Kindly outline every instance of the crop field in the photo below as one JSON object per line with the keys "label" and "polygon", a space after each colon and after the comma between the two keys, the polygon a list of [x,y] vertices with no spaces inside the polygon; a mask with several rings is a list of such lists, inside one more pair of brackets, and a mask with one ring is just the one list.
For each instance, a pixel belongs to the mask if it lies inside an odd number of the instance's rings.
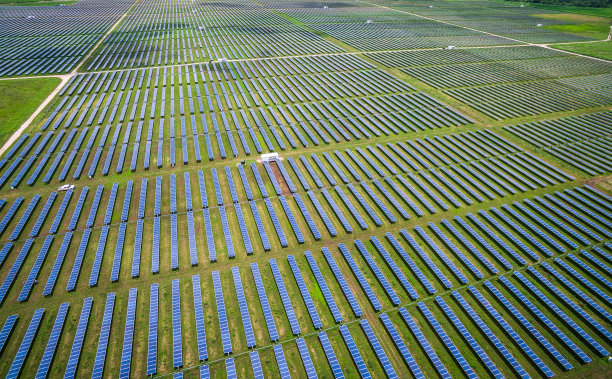
{"label": "crop field", "polygon": [[612,373],[612,126],[612,62],[571,53],[553,47],[606,42],[568,32],[589,21],[556,11],[500,1],[442,1],[336,0],[332,1],[82,0],[68,5],[0,6],[0,75],[15,83],[40,76],[62,81],[41,105],[0,151],[0,376],[10,378],[121,378],[162,377],[187,378],[608,377]]}

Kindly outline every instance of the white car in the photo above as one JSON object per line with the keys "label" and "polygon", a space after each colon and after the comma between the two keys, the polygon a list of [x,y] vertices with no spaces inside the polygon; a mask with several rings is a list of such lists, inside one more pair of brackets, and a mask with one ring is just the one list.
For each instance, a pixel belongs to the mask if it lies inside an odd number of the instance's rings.
{"label": "white car", "polygon": [[58,188],[58,191],[66,191],[71,190],[75,188],[75,185],[65,184],[67,185],[63,185]]}

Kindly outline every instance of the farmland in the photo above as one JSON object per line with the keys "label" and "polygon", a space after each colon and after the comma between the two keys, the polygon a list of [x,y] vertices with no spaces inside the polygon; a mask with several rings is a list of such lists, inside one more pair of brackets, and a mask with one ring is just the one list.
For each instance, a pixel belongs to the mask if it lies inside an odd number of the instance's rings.
{"label": "farmland", "polygon": [[[82,0],[66,6],[0,6],[0,81],[62,80],[46,106],[0,154],[0,377],[173,377],[177,378],[348,377],[606,377],[611,372],[612,326],[612,160],[612,62],[556,49],[600,44],[605,17],[573,16],[550,9],[493,1],[283,1]],[[40,105],[44,94],[28,102]]]}

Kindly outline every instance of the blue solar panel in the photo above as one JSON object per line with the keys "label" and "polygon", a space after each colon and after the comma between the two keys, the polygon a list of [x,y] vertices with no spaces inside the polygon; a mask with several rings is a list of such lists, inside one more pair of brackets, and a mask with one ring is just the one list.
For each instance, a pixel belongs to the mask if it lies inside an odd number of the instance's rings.
{"label": "blue solar panel", "polygon": [[367,281],[365,277],[353,258],[349,251],[343,243],[339,243],[339,248],[352,271],[359,283],[362,289],[368,297],[370,302],[376,311],[382,310],[382,305],[373,291],[370,285]]}
{"label": "blue solar panel", "polygon": [[177,214],[170,214],[170,232],[171,242],[170,246],[171,250],[171,266],[172,270],[178,270],[179,266],[178,237],[178,223]]}
{"label": "blue solar panel", "polygon": [[160,216],[161,214],[161,210],[162,182],[162,178],[163,177],[160,176],[156,177],[155,197],[154,208],[154,215],[156,216]]}
{"label": "blue solar panel", "polygon": [[14,327],[18,319],[18,315],[12,315],[7,318],[0,331],[0,355],[3,351],[6,344],[6,343],[11,335]]}
{"label": "blue solar panel", "polygon": [[104,220],[104,225],[109,225],[111,221],[113,213],[114,206],[117,194],[118,188],[118,183],[114,183],[112,187],[108,202]]}
{"label": "blue solar panel", "polygon": [[370,239],[372,243],[383,258],[396,277],[400,283],[408,293],[410,297],[414,300],[420,297],[419,296],[415,289],[412,286],[402,271],[396,263],[391,256],[385,249],[379,240],[373,235]]}
{"label": "blue solar panel", "polygon": [[324,349],[325,355],[330,365],[334,378],[340,379],[344,378],[344,374],[332,346],[330,341],[326,333],[323,331],[318,334],[318,336],[320,341]]}
{"label": "blue solar panel", "polygon": [[568,297],[548,280],[543,276],[533,267],[529,267],[528,271],[533,275],[545,286],[553,293],[554,293],[556,298],[561,300],[570,308],[583,319],[602,335],[606,337],[608,340],[612,340],[612,335],[610,332],[572,300]]}
{"label": "blue solar panel", "polygon": [[70,354],[65,371],[64,378],[73,378],[75,377],[81,354],[83,344],[89,320],[93,299],[92,297],[84,299],[84,301],[74,339]]}
{"label": "blue solar panel", "polygon": [[360,240],[355,240],[355,244],[358,250],[368,265],[387,294],[394,305],[400,304],[401,302],[395,291],[376,263],[367,250],[365,246]]}
{"label": "blue solar panel", "polygon": [[301,329],[297,320],[294,309],[285,286],[284,282],[277,263],[275,259],[270,259],[269,263],[282,301],[291,328],[294,335],[298,335],[301,333]]}
{"label": "blue solar panel", "polygon": [[500,280],[508,290],[512,292],[514,296],[522,302],[524,306],[528,308],[532,314],[536,316],[545,326],[557,336],[559,340],[563,342],[565,346],[566,346],[576,354],[583,363],[591,362],[591,358],[586,354],[566,335],[542,312],[530,300],[525,297],[521,291],[505,277],[501,276]]}
{"label": "blue solar panel", "polygon": [[283,346],[279,344],[275,344],[273,348],[279,371],[280,378],[285,379],[290,379],[291,377],[287,363],[285,357],[282,347]]}
{"label": "blue solar panel", "polygon": [[[29,295],[34,284],[36,279],[49,251],[50,247],[54,237],[53,235],[48,235],[45,239],[37,257],[26,280],[25,281],[22,289],[17,299],[17,301],[21,302],[26,301]],[[9,245],[9,244],[5,245],[5,250]]]}
{"label": "blue solar panel", "polygon": [[204,208],[208,208],[208,202],[206,188],[206,184],[203,171],[199,169],[198,174],[199,184],[201,201],[203,209]]}
{"label": "blue solar panel", "polygon": [[336,323],[339,323],[343,321],[343,319],[329,288],[311,252],[306,250],[305,255],[309,265],[316,279],[320,289],[333,316]]}
{"label": "blue solar panel", "polygon": [[216,262],[216,251],[213,232],[212,229],[212,225],[210,217],[209,209],[207,208],[203,210],[206,238],[208,250],[209,258],[210,262]]}
{"label": "blue solar panel", "polygon": [[399,378],[395,371],[393,367],[379,341],[370,325],[366,319],[360,320],[360,324],[370,344],[377,356],[388,378]]}
{"label": "blue solar panel", "polygon": [[23,197],[20,196],[13,202],[10,208],[5,215],[0,223],[0,235],[4,231],[12,219],[19,208],[23,201]]}
{"label": "blue solar panel", "polygon": [[301,358],[308,378],[316,378],[318,377],[313,363],[304,338],[297,338],[296,342],[300,356]]}
{"label": "blue solar panel", "polygon": [[[540,344],[546,350],[563,366],[565,370],[569,370],[574,367],[568,362],[566,358],[562,356],[550,342],[530,323],[517,309],[499,290],[488,281],[483,282],[487,288],[497,299],[523,326]],[[538,367],[542,367],[538,363]]]}
{"label": "blue solar panel", "polygon": [[172,279],[172,325],[173,347],[173,364],[174,368],[179,368],[183,366],[182,341],[181,312],[180,303],[180,292],[179,279]]}
{"label": "blue solar panel", "polygon": [[137,288],[130,288],[128,301],[123,343],[120,365],[119,378],[126,379],[130,377],[131,362],[132,356],[133,342],[135,322],[137,301]]}
{"label": "blue solar panel", "polygon": [[[347,187],[358,201],[362,207],[368,214],[375,224],[377,226],[381,226],[382,222],[379,217],[365,200],[361,194],[353,185],[349,183]],[[338,192],[342,198],[343,193],[341,195],[340,192]],[[336,188],[337,192],[339,190]]]}
{"label": "blue solar panel", "polygon": [[589,296],[582,291],[564,276],[553,268],[547,263],[543,261],[542,267],[551,274],[567,288],[572,292],[572,294],[579,298],[590,307],[604,318],[612,322],[612,315],[606,310],[602,307]]}
{"label": "blue solar panel", "polygon": [[225,246],[227,250],[228,256],[230,258],[235,258],[235,252],[230,229],[229,223],[227,217],[226,209],[222,205],[218,208],[220,215],[221,223],[225,241]]}
{"label": "blue solar panel", "polygon": [[89,286],[93,286],[97,285],[97,282],[99,278],[99,274],[103,257],[104,251],[106,247],[107,239],[108,237],[109,227],[110,226],[106,225],[102,227],[100,237],[99,239],[95,257],[94,258],[94,263],[91,272],[89,282]]}
{"label": "blue solar panel", "polygon": [[405,361],[415,378],[425,378],[425,377],[417,363],[408,348],[401,336],[397,330],[388,316],[384,313],[380,314],[380,318],[387,331],[393,340],[398,350],[401,354]]}
{"label": "blue solar panel", "polygon": [[240,274],[238,267],[232,267],[232,273],[234,281],[237,298],[247,343],[247,348],[252,348],[256,346],[256,344],[248,308]]}
{"label": "blue solar panel", "polygon": [[253,373],[254,379],[264,379],[264,376],[262,367],[259,355],[257,351],[251,351],[249,354],[251,362]]}
{"label": "blue solar panel", "polygon": [[232,354],[232,347],[227,316],[226,314],[225,305],[219,272],[217,271],[213,271],[213,281],[216,303],[221,335],[221,339],[223,347],[224,354]]}
{"label": "blue solar panel", "polygon": [[554,374],[529,346],[516,332],[498,312],[490,304],[475,287],[471,286],[470,285],[469,290],[483,307],[486,309],[489,314],[506,332],[541,371],[545,376],[550,377],[554,376]]}
{"label": "blue solar panel", "polygon": [[36,378],[46,378],[56,351],[57,345],[61,335],[69,307],[69,303],[62,303],[58,310],[56,318],[48,340],[36,374]]}
{"label": "blue solar panel", "polygon": [[0,287],[0,304],[4,301],[7,293],[11,287],[17,275],[20,270],[23,263],[29,253],[34,242],[34,239],[28,239],[24,244],[5,279]]}
{"label": "blue solar panel", "polygon": [[200,279],[199,275],[192,275],[192,283],[194,302],[194,306],[196,326],[197,337],[198,347],[198,357],[200,361],[205,361],[208,357],[206,338],[205,326],[205,322],[203,310],[201,288],[200,283]]}
{"label": "blue solar panel", "polygon": [[42,195],[38,194],[33,197],[28,206],[9,237],[9,241],[14,241],[18,239],[25,225],[28,221],[31,216]]}
{"label": "blue solar panel", "polygon": [[[508,270],[512,269],[514,267],[508,261],[475,230],[460,217],[455,215],[455,221],[476,241],[493,256],[495,257],[498,262]],[[494,208],[490,209],[494,211]]]}
{"label": "blue solar panel", "polygon": [[319,315],[303,278],[294,256],[292,255],[288,255],[287,258],[291,269],[303,299],[315,328],[316,329],[320,329],[323,325],[320,319]]}
{"label": "blue solar panel", "polygon": [[238,167],[240,178],[248,200],[250,201],[254,199],[250,184],[244,170],[244,165],[239,163]]}
{"label": "blue solar panel", "polygon": [[361,215],[354,206],[348,197],[347,197],[339,186],[334,187],[334,188],[342,201],[349,210],[355,219],[358,223],[361,229],[365,230],[368,227],[367,224]]}
{"label": "blue solar panel", "polygon": [[112,269],[110,278],[111,282],[116,282],[119,278],[120,269],[124,247],[124,243],[125,239],[127,224],[122,222],[119,226],[118,234],[116,242],[114,258],[113,259]]}
{"label": "blue solar panel", "polygon": [[261,241],[265,251],[269,251],[271,248],[265,228],[255,201],[250,200],[249,203],[250,208],[252,212]]}
{"label": "blue solar panel", "polygon": [[589,280],[583,276],[559,258],[555,258],[555,262],[573,277],[598,296],[608,304],[612,304],[612,298],[603,291]]}
{"label": "blue solar panel", "polygon": [[72,231],[75,230],[79,219],[81,215],[82,210],[86,197],[88,193],[88,187],[84,187],[81,192],[77,202],[77,204],[74,211],[68,227],[68,230]]}
{"label": "blue solar panel", "polygon": [[70,292],[75,290],[77,281],[79,276],[85,254],[88,244],[91,232],[91,229],[85,229],[82,236],[77,252],[66,289],[66,290]]}
{"label": "blue solar panel", "polygon": [[147,375],[154,375],[157,371],[157,358],[158,336],[158,313],[159,287],[157,283],[151,284],[150,299],[149,321],[148,336],[147,365]]}
{"label": "blue solar panel", "polygon": [[270,199],[265,197],[264,202],[268,211],[270,218],[275,229],[280,242],[282,247],[288,247],[288,242],[286,238],[278,217]]}
{"label": "blue solar panel", "polygon": [[254,279],[260,302],[266,323],[271,341],[273,342],[277,341],[279,337],[274,319],[269,303],[268,299],[259,270],[257,263],[251,263],[251,268],[252,274]]}
{"label": "blue solar panel", "polygon": [[508,363],[515,371],[518,375],[524,378],[530,377],[520,364],[508,350],[504,344],[493,332],[473,309],[457,291],[453,291],[452,295],[482,332],[483,332]]}
{"label": "blue solar panel", "polygon": [[415,322],[412,317],[405,308],[400,308],[400,313],[406,323],[409,327],[414,336],[423,350],[427,355],[441,377],[446,378],[450,378],[450,375],[444,365],[440,360],[437,354],[421,331],[419,327]]}
{"label": "blue solar panel", "polygon": [[104,185],[99,185],[97,188],[92,205],[90,211],[86,224],[86,228],[90,228],[94,225],[97,214],[101,200],[102,195],[104,190]]}
{"label": "blue solar panel", "polygon": [[356,366],[362,379],[370,379],[371,377],[366,364],[362,357],[360,352],[356,345],[352,336],[347,326],[342,324],[339,329],[347,347]]}
{"label": "blue solar panel", "polygon": [[177,212],[177,202],[176,181],[176,175],[171,173],[170,178],[170,203],[171,213],[174,214]]}
{"label": "blue solar panel", "polygon": [[414,229],[419,235],[426,243],[436,254],[453,273],[462,284],[467,284],[468,280],[465,276],[455,265],[448,257],[435,243],[425,231],[421,227],[417,225]]}
{"label": "blue solar panel", "polygon": [[44,308],[40,308],[35,311],[16,354],[8,371],[6,378],[16,379],[20,374],[24,362],[29,352],[33,340],[37,333],[39,325],[44,313]]}
{"label": "blue solar panel", "polygon": [[[315,239],[316,240],[320,240],[322,236],[317,227],[314,221],[305,205],[301,197],[297,192],[293,196],[295,201],[298,205],[299,209],[307,223]],[[284,208],[284,203],[283,199],[285,199],[283,195],[280,198]],[[333,235],[331,236],[335,236],[335,229]]]}
{"label": "blue solar panel", "polygon": [[142,220],[145,216],[146,205],[147,199],[147,194],[148,180],[144,177],[141,182],[140,195],[139,199],[138,214],[138,218]]}
{"label": "blue solar panel", "polygon": [[57,192],[52,192],[47,199],[43,208],[32,229],[29,234],[30,239],[38,236],[43,224],[47,218],[50,210],[57,196]]}

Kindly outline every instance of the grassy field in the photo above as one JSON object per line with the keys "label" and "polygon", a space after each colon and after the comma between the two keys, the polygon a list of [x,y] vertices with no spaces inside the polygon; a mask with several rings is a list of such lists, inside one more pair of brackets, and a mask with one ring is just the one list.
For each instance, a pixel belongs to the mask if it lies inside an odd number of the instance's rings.
{"label": "grassy field", "polygon": [[[524,3],[525,7],[531,7],[541,9],[546,9],[561,12],[580,14],[587,15],[603,17],[608,17],[612,18],[612,7],[603,8],[591,7],[572,6],[560,5],[546,4],[528,3]],[[507,4],[512,4],[516,5],[520,3],[513,1],[495,0],[498,1],[502,1]]]}
{"label": "grassy field", "polygon": [[37,78],[35,79],[24,79],[4,80],[0,81],[0,146],[4,143],[17,128],[35,111],[38,106],[53,90],[60,83],[60,79],[54,78]]}
{"label": "grassy field", "polygon": [[594,57],[603,59],[612,60],[612,41],[602,41],[604,42],[599,42],[579,44],[552,45],[552,47],[563,50],[567,51],[586,55]]}

